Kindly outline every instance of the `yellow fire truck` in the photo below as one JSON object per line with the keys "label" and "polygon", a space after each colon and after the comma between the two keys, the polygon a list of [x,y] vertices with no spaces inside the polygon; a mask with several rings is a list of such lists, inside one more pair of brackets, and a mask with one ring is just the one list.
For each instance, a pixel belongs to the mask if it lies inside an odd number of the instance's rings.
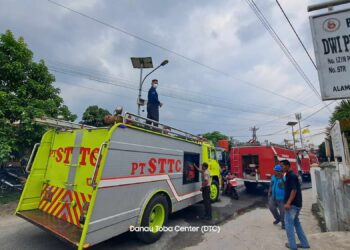
{"label": "yellow fire truck", "polygon": [[183,131],[161,124],[157,127],[145,124],[146,119],[126,112],[122,120],[111,127],[101,128],[53,129],[45,133],[40,143],[35,146],[27,167],[29,176],[16,211],[17,215],[62,239],[74,245],[79,249],[87,248],[129,230],[130,226],[149,227],[149,231],[136,233],[143,242],[152,243],[160,238],[162,232],[158,229],[166,223],[169,214],[194,204],[202,200],[200,189],[200,173],[192,167],[194,163],[198,166],[203,162],[208,162],[211,176],[211,198],[214,202],[218,199],[220,182],[221,182],[219,165],[216,159],[215,149],[199,137]]}

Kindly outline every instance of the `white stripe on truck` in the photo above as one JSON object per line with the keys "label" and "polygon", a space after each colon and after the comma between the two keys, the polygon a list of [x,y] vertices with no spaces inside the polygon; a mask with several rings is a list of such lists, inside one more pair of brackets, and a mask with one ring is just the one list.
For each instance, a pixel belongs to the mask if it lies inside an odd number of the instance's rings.
{"label": "white stripe on truck", "polygon": [[166,181],[170,188],[177,201],[181,201],[192,197],[201,194],[201,191],[196,191],[189,193],[181,195],[182,194],[178,194],[170,178],[168,175],[165,174],[163,175],[140,176],[132,177],[125,177],[106,179],[102,179],[99,184],[98,188],[108,188],[126,185],[136,184],[143,183],[166,180]]}

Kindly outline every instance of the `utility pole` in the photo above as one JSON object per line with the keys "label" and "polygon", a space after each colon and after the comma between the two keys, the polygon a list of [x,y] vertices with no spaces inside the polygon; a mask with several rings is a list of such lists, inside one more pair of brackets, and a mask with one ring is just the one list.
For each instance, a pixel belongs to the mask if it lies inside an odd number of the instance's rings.
{"label": "utility pole", "polygon": [[300,124],[302,116],[301,113],[297,113],[296,112],[295,117],[297,120],[299,124],[299,132],[300,136],[301,150],[303,147],[303,142],[302,137],[301,124]]}
{"label": "utility pole", "polygon": [[295,141],[294,131],[294,127],[297,123],[298,122],[291,121],[289,122],[285,125],[291,126],[292,130],[293,142],[293,149],[295,152],[296,148]]}
{"label": "utility pole", "polygon": [[252,131],[252,140],[253,142],[257,142],[257,138],[256,131],[260,129],[255,126],[251,128],[250,127],[250,131]]}

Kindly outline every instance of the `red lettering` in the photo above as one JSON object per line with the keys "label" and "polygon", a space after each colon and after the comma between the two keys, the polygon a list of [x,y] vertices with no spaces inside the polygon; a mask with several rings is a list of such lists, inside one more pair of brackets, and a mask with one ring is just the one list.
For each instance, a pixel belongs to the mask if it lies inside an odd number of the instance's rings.
{"label": "red lettering", "polygon": [[63,148],[61,147],[57,149],[56,152],[56,156],[57,154],[56,158],[56,162],[61,162],[62,160],[63,155],[62,157]]}
{"label": "red lettering", "polygon": [[181,160],[177,160],[175,164],[175,168],[176,172],[181,172]]}
{"label": "red lettering", "polygon": [[148,171],[150,174],[154,174],[156,170],[157,166],[156,168],[156,162],[157,162],[155,158],[151,158],[149,161],[149,167]]}
{"label": "red lettering", "polygon": [[166,162],[166,159],[164,158],[159,158],[158,161],[158,165],[160,165],[160,168],[159,173],[164,173],[165,171],[164,170],[164,166]]}
{"label": "red lettering", "polygon": [[173,173],[173,165],[175,162],[175,160],[173,159],[168,159],[168,163],[169,167],[168,173]]}
{"label": "red lettering", "polygon": [[90,156],[90,164],[93,166],[95,166],[96,162],[97,156],[94,155],[97,154],[98,154],[99,150],[99,148],[94,148],[91,153]]}
{"label": "red lettering", "polygon": [[86,158],[87,154],[90,154],[90,150],[92,149],[88,148],[85,148],[84,147],[80,148],[81,159],[80,164],[80,165],[85,166],[86,164]]}
{"label": "red lettering", "polygon": [[138,163],[134,162],[132,164],[132,168],[131,175],[135,175],[135,171],[138,169]]}
{"label": "red lettering", "polygon": [[70,160],[69,158],[73,151],[73,147],[68,147],[64,149],[64,151],[66,155],[64,162],[65,164],[69,164]]}
{"label": "red lettering", "polygon": [[140,168],[141,166],[141,170],[140,174],[143,175],[144,173],[144,168],[146,165],[146,163],[139,163]]}

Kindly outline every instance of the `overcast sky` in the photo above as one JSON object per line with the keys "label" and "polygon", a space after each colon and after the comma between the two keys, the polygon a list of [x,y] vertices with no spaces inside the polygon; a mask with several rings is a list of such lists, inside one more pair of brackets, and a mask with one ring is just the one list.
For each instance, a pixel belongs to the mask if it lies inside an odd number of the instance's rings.
{"label": "overcast sky", "polygon": [[[108,24],[104,25],[44,0],[0,0],[0,32],[10,29],[16,37],[23,36],[30,49],[34,52],[35,60],[44,59],[56,78],[55,86],[61,89],[61,95],[72,112],[80,117],[88,105],[97,105],[112,112],[116,106],[121,105],[128,111],[137,113],[136,99],[140,71],[132,67],[130,57],[152,56],[154,66],[158,65],[165,59],[169,59],[169,64],[157,70],[145,81],[143,98],[150,87],[150,79],[159,78],[159,98],[164,104],[160,111],[160,121],[197,134],[217,130],[242,141],[248,141],[251,137],[250,127],[255,126],[259,127],[258,138],[261,142],[266,139],[275,143],[282,143],[284,139],[292,139],[290,131],[284,130],[288,121],[295,120],[294,113],[301,112],[304,118],[323,107],[324,103],[311,90],[260,22],[245,0],[187,1],[153,0],[146,1],[136,0],[83,0],[79,1],[55,0],[59,3]],[[318,91],[319,87],[317,73],[274,0],[255,0],[256,4],[275,30]],[[323,1],[309,0],[279,0],[312,57],[314,56],[308,17],[306,6]],[[328,124],[330,111],[326,108],[302,122],[302,126],[310,125],[311,134],[319,134]],[[320,144],[324,135],[314,136],[307,135],[311,143]],[[333,110],[335,102],[328,107]]]}

